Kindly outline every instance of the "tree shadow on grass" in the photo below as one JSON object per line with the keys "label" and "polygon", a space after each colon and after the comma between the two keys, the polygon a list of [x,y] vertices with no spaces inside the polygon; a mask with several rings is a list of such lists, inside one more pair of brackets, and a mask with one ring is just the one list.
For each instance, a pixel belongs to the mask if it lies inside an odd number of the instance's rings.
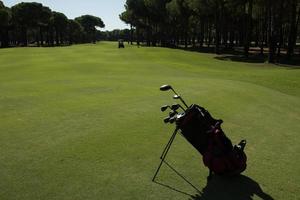
{"label": "tree shadow on grass", "polygon": [[[264,54],[260,54],[260,49],[256,48],[252,48],[249,52],[249,56],[247,58],[244,54],[244,52],[243,48],[239,47],[231,48],[226,48],[224,47],[220,49],[220,54],[217,54],[214,58],[218,60],[227,61],[241,62],[250,63],[266,63],[268,60],[268,52],[265,51]],[[300,54],[299,49],[291,59],[287,59],[286,55],[283,52],[280,56],[274,55],[276,56],[276,60],[275,64],[278,66],[283,67],[290,69],[300,69]],[[168,47],[168,48],[184,50],[185,51],[189,51],[203,53],[207,53],[211,54],[215,53],[215,47],[213,46],[207,47],[193,47],[191,46],[187,48],[185,48],[182,46],[178,46],[174,47]]]}
{"label": "tree shadow on grass", "polygon": [[[167,47],[173,49],[178,49],[186,51],[194,52],[203,53],[215,54],[215,47],[213,46],[207,47],[195,47],[191,46],[186,48],[183,46],[178,46],[174,47]],[[232,48],[222,48],[221,52],[223,53],[218,55],[220,55],[224,54],[235,55],[242,55],[242,52],[240,50]]]}
{"label": "tree shadow on grass", "polygon": [[264,200],[274,200],[269,194],[265,193],[257,182],[248,177],[243,175],[232,177],[223,177],[215,176],[210,180],[205,188],[198,194],[193,196],[190,200],[216,200],[220,199],[225,200],[252,200],[254,195],[259,197]]}
{"label": "tree shadow on grass", "polygon": [[239,62],[256,63],[264,63],[266,61],[267,57],[263,55],[252,55],[247,58],[245,56],[241,55],[223,55],[221,56],[216,56],[215,59],[225,61],[232,61]]}

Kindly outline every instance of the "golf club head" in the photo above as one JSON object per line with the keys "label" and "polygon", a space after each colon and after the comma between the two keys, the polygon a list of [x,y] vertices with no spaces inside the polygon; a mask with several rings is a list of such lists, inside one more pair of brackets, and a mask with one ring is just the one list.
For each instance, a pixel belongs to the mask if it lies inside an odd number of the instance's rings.
{"label": "golf club head", "polygon": [[170,118],[174,117],[177,113],[177,112],[173,110],[173,111],[170,112],[169,115]]}
{"label": "golf club head", "polygon": [[169,105],[165,105],[161,107],[161,111],[163,112],[167,110],[167,108],[171,107]]}
{"label": "golf club head", "polygon": [[163,91],[167,91],[173,88],[171,87],[173,86],[168,85],[164,85],[160,87],[160,90]]}
{"label": "golf club head", "polygon": [[172,125],[176,120],[177,116],[173,116],[173,117],[169,119],[169,121]]}
{"label": "golf club head", "polygon": [[179,95],[175,95],[174,94],[173,99],[181,99],[181,96]]}
{"label": "golf club head", "polygon": [[171,107],[172,110],[175,111],[179,109],[180,107],[180,105],[178,104],[173,104]]}
{"label": "golf club head", "polygon": [[[185,102],[181,96],[177,94],[176,93],[173,97],[173,99],[178,100],[178,99],[184,104],[186,108],[190,108],[189,107]],[[183,110],[185,110],[184,108]],[[180,105],[180,107],[181,107],[181,106]]]}
{"label": "golf club head", "polygon": [[169,123],[170,119],[170,117],[167,117],[164,119],[164,123]]}

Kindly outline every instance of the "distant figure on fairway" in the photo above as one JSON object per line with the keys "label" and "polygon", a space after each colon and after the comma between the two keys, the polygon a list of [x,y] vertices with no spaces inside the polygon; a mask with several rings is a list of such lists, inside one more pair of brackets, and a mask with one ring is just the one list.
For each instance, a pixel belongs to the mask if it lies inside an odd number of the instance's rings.
{"label": "distant figure on fairway", "polygon": [[125,48],[124,43],[122,39],[121,38],[118,42],[118,48]]}

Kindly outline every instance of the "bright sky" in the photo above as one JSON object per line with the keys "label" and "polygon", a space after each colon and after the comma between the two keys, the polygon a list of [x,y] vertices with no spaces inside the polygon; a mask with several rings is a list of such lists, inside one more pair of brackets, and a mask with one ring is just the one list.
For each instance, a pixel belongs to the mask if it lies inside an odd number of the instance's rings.
{"label": "bright sky", "polygon": [[2,0],[5,5],[9,7],[21,2],[37,2],[41,3],[46,6],[50,7],[52,10],[64,13],[68,18],[73,19],[76,17],[86,14],[89,14],[100,17],[104,22],[106,26],[104,30],[108,30],[128,28],[119,18],[119,14],[125,10],[124,5],[127,0]]}

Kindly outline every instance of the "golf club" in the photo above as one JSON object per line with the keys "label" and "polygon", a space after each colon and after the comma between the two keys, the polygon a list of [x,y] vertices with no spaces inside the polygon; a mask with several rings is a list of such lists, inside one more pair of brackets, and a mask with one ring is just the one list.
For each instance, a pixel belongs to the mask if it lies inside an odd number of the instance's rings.
{"label": "golf club", "polygon": [[177,94],[175,90],[173,89],[171,85],[164,85],[160,87],[160,90],[163,91],[167,91],[171,90],[175,93],[174,100],[176,95],[177,98],[175,99],[180,99],[183,104],[188,108],[189,107],[185,102],[181,96]]}
{"label": "golf club", "polygon": [[164,117],[164,123],[169,123],[170,119],[170,117],[166,117],[165,119]]}
{"label": "golf club", "polygon": [[172,110],[178,110],[180,108],[184,111],[186,110],[179,104],[173,104],[171,107]]}
{"label": "golf club", "polygon": [[172,109],[173,110],[169,113],[169,117],[171,117],[171,118],[175,116],[177,113],[176,111]]}
{"label": "golf club", "polygon": [[177,117],[176,115],[174,116],[171,118],[170,118],[169,122],[172,124],[176,121]]}
{"label": "golf club", "polygon": [[165,105],[161,107],[161,111],[163,112],[167,110],[167,108],[172,108],[168,105]]}
{"label": "golf club", "polygon": [[183,104],[184,102],[184,105],[188,108],[187,104],[186,104],[180,95],[177,94],[173,96],[174,97],[172,98],[177,100],[178,98]]}

